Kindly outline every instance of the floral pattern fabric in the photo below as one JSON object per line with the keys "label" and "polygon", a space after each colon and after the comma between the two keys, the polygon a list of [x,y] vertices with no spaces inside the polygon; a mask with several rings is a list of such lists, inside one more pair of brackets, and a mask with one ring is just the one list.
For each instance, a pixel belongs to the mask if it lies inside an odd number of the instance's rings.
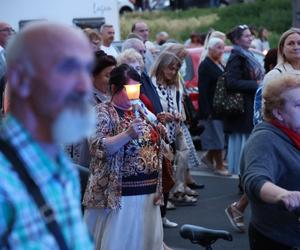
{"label": "floral pattern fabric", "polygon": [[120,198],[122,195],[122,177],[137,175],[141,173],[158,172],[157,191],[161,196],[161,157],[160,142],[158,134],[154,131],[153,127],[144,120],[145,125],[143,131],[143,135],[141,139],[131,141],[121,148],[113,155],[108,154],[105,149],[105,138],[117,135],[128,129],[129,125],[134,117],[132,112],[125,113],[124,117],[120,117],[115,108],[109,103],[107,104],[99,104],[96,108],[98,118],[98,122],[96,132],[89,140],[89,145],[91,157],[90,172],[91,172],[83,200],[83,204],[87,207],[92,208],[109,208],[116,209],[120,207]]}

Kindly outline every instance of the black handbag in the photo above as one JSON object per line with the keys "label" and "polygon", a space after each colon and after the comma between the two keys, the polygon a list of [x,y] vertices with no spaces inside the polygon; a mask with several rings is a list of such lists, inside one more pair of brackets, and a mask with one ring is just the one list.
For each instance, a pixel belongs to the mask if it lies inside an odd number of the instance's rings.
{"label": "black handbag", "polygon": [[198,121],[198,115],[188,94],[186,92],[183,96],[184,100],[183,105],[184,103],[184,108],[186,115],[186,119],[190,125]]}
{"label": "black handbag", "polygon": [[224,72],[218,79],[213,99],[213,107],[214,111],[216,114],[224,116],[229,115],[240,115],[244,113],[245,112],[244,107],[244,99],[242,94],[237,92],[233,92],[227,89],[226,84],[226,72]]}

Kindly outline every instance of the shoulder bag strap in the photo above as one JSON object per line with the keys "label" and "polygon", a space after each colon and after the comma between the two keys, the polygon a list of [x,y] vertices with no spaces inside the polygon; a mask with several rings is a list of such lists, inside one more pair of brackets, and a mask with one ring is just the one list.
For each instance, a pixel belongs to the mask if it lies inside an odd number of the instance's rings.
{"label": "shoulder bag strap", "polygon": [[61,250],[68,250],[67,245],[62,235],[61,230],[58,224],[55,219],[55,215],[52,209],[46,202],[39,188],[28,173],[25,167],[23,162],[14,148],[7,142],[0,138],[0,149],[2,152],[12,164],[12,166],[18,175],[20,179],[26,187],[28,194],[30,194],[36,203],[39,209],[41,215],[47,227],[50,232],[55,238]]}

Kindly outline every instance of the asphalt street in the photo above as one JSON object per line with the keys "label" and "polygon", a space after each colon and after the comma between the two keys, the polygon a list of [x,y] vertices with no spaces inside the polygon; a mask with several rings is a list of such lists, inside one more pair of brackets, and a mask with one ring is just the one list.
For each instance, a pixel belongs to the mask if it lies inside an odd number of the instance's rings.
{"label": "asphalt street", "polygon": [[[235,231],[228,220],[224,211],[227,206],[239,198],[240,196],[238,192],[238,180],[237,176],[229,177],[222,177],[214,175],[213,173],[202,165],[199,169],[191,171],[193,176],[197,182],[205,184],[205,188],[199,191],[200,195],[196,206],[183,206],[179,207],[175,210],[168,210],[166,217],[180,225],[176,228],[170,229],[164,229],[164,239],[168,246],[175,250],[188,250],[205,249],[197,245],[193,244],[188,240],[181,238],[179,233],[180,227],[184,224],[191,224],[209,228],[229,231],[233,237],[233,241],[229,242],[230,241],[218,240],[213,246],[213,250],[224,250],[228,249],[249,250],[247,234],[242,234]],[[250,212],[248,207],[246,211],[245,221],[248,224]]]}

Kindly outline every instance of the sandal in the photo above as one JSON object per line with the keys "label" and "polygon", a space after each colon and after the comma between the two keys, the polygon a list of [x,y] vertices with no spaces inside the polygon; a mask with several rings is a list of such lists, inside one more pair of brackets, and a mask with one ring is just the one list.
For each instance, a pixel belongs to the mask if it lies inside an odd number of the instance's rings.
{"label": "sandal", "polygon": [[184,191],[186,195],[191,196],[196,196],[194,197],[199,196],[199,193],[197,191],[190,189],[192,188],[186,187],[185,186],[185,191]]}
{"label": "sandal", "polygon": [[172,198],[169,198],[175,203],[176,207],[178,205],[195,205],[193,204],[197,203],[197,199],[193,197],[183,193],[177,192],[179,193],[175,193]]}
{"label": "sandal", "polygon": [[244,216],[244,214],[236,207],[237,203],[235,201],[234,203],[229,206],[229,207],[225,209],[225,212],[232,226],[238,231],[242,233],[245,233],[246,229],[245,231]]}
{"label": "sandal", "polygon": [[201,189],[205,188],[205,185],[203,184],[198,184],[195,182],[190,182],[192,183],[188,183],[187,186],[192,189]]}
{"label": "sandal", "polygon": [[216,169],[215,168],[213,164],[214,163],[210,161],[210,159],[209,161],[205,155],[201,158],[201,162],[209,169],[212,170]]}
{"label": "sandal", "polygon": [[217,169],[213,172],[217,175],[224,176],[231,176],[231,175],[227,169]]}

